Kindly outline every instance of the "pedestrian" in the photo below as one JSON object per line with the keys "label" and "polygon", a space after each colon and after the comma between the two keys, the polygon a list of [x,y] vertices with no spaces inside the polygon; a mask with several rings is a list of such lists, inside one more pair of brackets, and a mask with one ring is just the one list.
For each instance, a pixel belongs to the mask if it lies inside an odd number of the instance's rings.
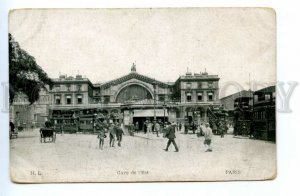
{"label": "pedestrian", "polygon": [[64,135],[64,130],[66,123],[64,119],[61,125],[61,135]]}
{"label": "pedestrian", "polygon": [[74,125],[75,123],[76,126],[76,133],[79,132],[80,132],[80,117],[78,117],[80,116],[76,117]]}
{"label": "pedestrian", "polygon": [[14,135],[18,133],[15,133],[15,126],[13,122],[11,120],[9,125],[10,125],[9,139],[10,137],[10,140],[13,136]]}
{"label": "pedestrian", "polygon": [[137,120],[135,124],[135,130],[137,134],[139,130],[139,122]]}
{"label": "pedestrian", "polygon": [[205,137],[204,142],[205,152],[212,152],[211,141],[212,143],[212,129],[210,127],[209,123],[207,123],[206,122],[205,127],[202,128],[202,130],[204,134],[204,139]]}
{"label": "pedestrian", "polygon": [[182,128],[182,124],[180,123],[179,123],[179,130],[180,132]]}
{"label": "pedestrian", "polygon": [[129,123],[128,127],[128,131],[130,136],[134,136],[134,130],[135,132],[134,128],[135,129],[133,124],[131,123]]}
{"label": "pedestrian", "polygon": [[109,120],[109,128],[108,128],[110,140],[110,147],[114,147],[114,144],[116,136],[116,129],[114,128],[113,121],[111,120]]}
{"label": "pedestrian", "polygon": [[197,125],[197,134],[196,132],[197,137],[201,137],[201,132],[202,132],[201,128],[201,124]]}
{"label": "pedestrian", "polygon": [[184,134],[187,134],[188,132],[188,123],[186,121],[184,124]]}
{"label": "pedestrian", "polygon": [[222,138],[224,138],[224,135],[226,131],[226,126],[224,121],[221,121],[219,128],[220,132],[221,139]]}
{"label": "pedestrian", "polygon": [[121,147],[122,136],[124,135],[124,132],[119,123],[116,123],[115,127],[117,140],[118,142],[118,146]]}
{"label": "pedestrian", "polygon": [[148,120],[146,120],[143,125],[144,134],[148,133],[147,132],[147,128]]}
{"label": "pedestrian", "polygon": [[45,123],[45,127],[47,128],[51,128],[52,127],[52,123],[50,121],[46,120]]}
{"label": "pedestrian", "polygon": [[151,131],[154,135],[155,133],[155,126],[154,128],[156,121],[155,119],[152,123],[152,127]]}
{"label": "pedestrian", "polygon": [[14,133],[15,131],[15,126],[13,122],[11,120],[10,123],[10,132]]}
{"label": "pedestrian", "polygon": [[167,146],[166,149],[163,150],[168,151],[168,149],[171,143],[173,144],[175,148],[175,152],[179,152],[179,150],[175,141],[176,136],[175,135],[175,131],[176,123],[173,123],[165,129],[165,137],[168,138]]}
{"label": "pedestrian", "polygon": [[147,124],[147,132],[149,135],[152,131],[153,125],[151,121]]}
{"label": "pedestrian", "polygon": [[97,126],[99,129],[98,137],[97,137],[99,140],[99,149],[103,150],[104,143],[104,139],[106,138],[105,132],[105,128],[103,124],[98,124],[98,126]]}
{"label": "pedestrian", "polygon": [[197,123],[194,122],[193,125],[193,133],[195,134],[197,131]]}
{"label": "pedestrian", "polygon": [[159,136],[160,128],[160,124],[159,123],[155,121],[154,124],[154,132],[156,132],[157,136],[158,138]]}

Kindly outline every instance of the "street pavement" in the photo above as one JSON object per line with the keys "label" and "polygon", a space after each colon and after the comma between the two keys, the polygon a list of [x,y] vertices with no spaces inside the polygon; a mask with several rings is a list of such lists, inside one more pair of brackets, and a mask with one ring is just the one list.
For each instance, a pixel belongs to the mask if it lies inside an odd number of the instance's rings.
{"label": "street pavement", "polygon": [[198,137],[194,134],[184,134],[177,131],[175,140],[179,148],[179,152],[174,152],[174,148],[171,143],[168,153],[163,150],[166,147],[167,139],[162,137],[162,133],[158,138],[155,134],[149,134],[139,133],[134,136],[123,136],[122,146],[109,147],[109,137],[105,139],[104,149],[100,150],[98,144],[99,141],[96,135],[77,134],[57,134],[55,143],[50,142],[42,143],[40,141],[39,130],[34,130],[20,132],[18,138],[10,140],[10,169],[12,180],[16,182],[102,182],[161,181],[209,181],[232,180],[260,180],[274,178],[276,175],[276,144],[270,142],[245,138],[236,138],[231,135],[225,135],[224,139],[219,136],[214,136],[212,142],[213,152],[205,152],[203,143],[204,137]]}

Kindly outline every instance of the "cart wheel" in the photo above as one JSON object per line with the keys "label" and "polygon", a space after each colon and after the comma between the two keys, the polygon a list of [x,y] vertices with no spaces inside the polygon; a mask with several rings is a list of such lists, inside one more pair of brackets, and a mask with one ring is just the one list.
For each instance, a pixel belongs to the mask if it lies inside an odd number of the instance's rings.
{"label": "cart wheel", "polygon": [[56,137],[55,133],[52,137],[53,144],[54,142],[55,144]]}

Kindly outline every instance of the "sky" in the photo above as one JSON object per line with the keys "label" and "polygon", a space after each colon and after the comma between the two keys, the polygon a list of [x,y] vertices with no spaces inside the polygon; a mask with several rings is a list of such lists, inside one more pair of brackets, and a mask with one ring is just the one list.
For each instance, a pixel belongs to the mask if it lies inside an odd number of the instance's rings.
{"label": "sky", "polygon": [[[94,83],[108,81],[129,73],[132,63],[136,64],[137,72],[164,82],[175,82],[178,77],[185,74],[187,70],[193,73],[199,73],[205,70],[210,74],[220,76],[219,85],[221,89],[233,82],[237,83],[247,90],[249,89],[249,78],[252,84],[259,83],[261,87],[275,84],[276,80],[276,15],[272,9],[262,8],[191,8],[167,9],[162,9],[24,9],[11,11],[9,17],[9,31],[20,45],[24,49],[31,55],[35,57],[36,61],[46,72],[52,78],[58,78],[61,73],[74,76],[79,73],[88,78]],[[225,96],[238,91],[235,87],[229,87],[221,96]]]}

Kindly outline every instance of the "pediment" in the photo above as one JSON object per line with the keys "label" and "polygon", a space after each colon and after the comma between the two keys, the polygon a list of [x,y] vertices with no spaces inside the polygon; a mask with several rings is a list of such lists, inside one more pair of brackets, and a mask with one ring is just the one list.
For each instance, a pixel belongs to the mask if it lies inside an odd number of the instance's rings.
{"label": "pediment", "polygon": [[101,88],[105,89],[110,87],[113,86],[120,84],[133,79],[139,80],[146,83],[152,84],[156,84],[161,87],[165,88],[169,86],[167,83],[161,82],[159,81],[144,75],[142,75],[134,71],[132,71],[132,72],[126,75],[116,79],[112,80],[101,85],[100,88]]}

